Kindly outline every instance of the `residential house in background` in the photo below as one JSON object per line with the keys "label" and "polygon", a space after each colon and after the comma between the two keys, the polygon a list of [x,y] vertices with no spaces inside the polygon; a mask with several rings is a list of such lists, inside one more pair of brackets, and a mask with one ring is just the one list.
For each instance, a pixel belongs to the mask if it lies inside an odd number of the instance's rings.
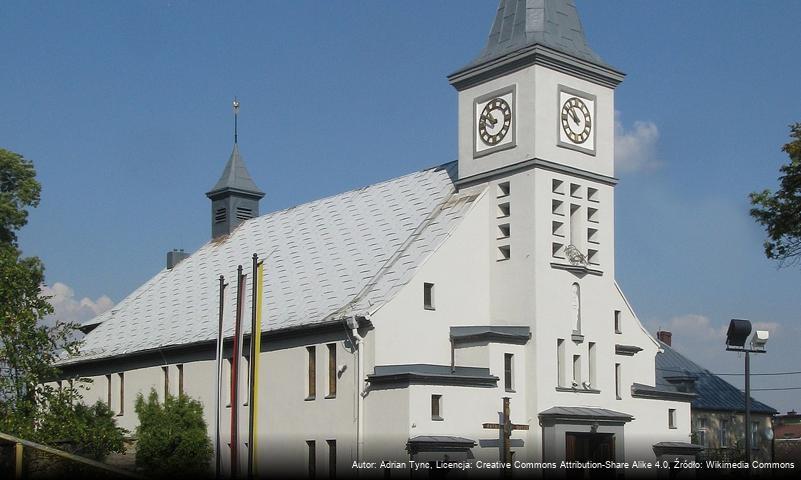
{"label": "residential house in background", "polygon": [[784,415],[778,415],[773,418],[774,448],[774,460],[778,462],[794,462],[798,465],[801,465],[801,415],[793,410]]}
{"label": "residential house in background", "polygon": [[[719,376],[698,365],[672,348],[672,336],[670,332],[660,331],[657,336],[663,351],[656,356],[657,386],[668,389],[695,394],[691,407],[693,442],[703,447],[702,457],[729,458],[745,445],[744,405],[745,393]],[[770,461],[773,455],[772,448],[773,429],[772,416],[778,413],[774,408],[751,398],[751,432],[752,460]]]}

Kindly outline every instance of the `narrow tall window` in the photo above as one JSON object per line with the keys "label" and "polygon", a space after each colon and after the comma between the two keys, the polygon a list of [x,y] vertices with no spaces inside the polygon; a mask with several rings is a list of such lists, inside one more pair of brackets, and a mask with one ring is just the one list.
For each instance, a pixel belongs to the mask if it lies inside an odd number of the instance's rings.
{"label": "narrow tall window", "polygon": [[122,372],[118,374],[119,388],[119,410],[118,415],[120,416],[124,415],[125,396],[124,395],[124,373]]}
{"label": "narrow tall window", "polygon": [[435,310],[434,303],[434,283],[424,283],[424,308],[427,310]]}
{"label": "narrow tall window", "polygon": [[308,362],[307,385],[307,400],[313,400],[316,396],[316,347],[312,346],[307,347]]}
{"label": "narrow tall window", "polygon": [[677,428],[676,417],[676,409],[668,409],[668,425],[670,429],[675,429]]}
{"label": "narrow tall window", "polygon": [[107,405],[111,410],[112,408],[112,377],[110,374],[105,376],[107,381]]}
{"label": "narrow tall window", "polygon": [[315,478],[316,472],[316,442],[313,440],[306,441],[307,447],[308,473],[309,478]]}
{"label": "narrow tall window", "polygon": [[729,426],[729,420],[720,420],[719,439],[719,447],[723,448],[728,446]]}
{"label": "narrow tall window", "polygon": [[759,431],[759,421],[752,421],[751,430],[751,449],[758,449]]}
{"label": "narrow tall window", "polygon": [[565,352],[564,339],[557,339],[557,386],[562,387],[565,383]]}
{"label": "narrow tall window", "polygon": [[617,335],[618,334],[622,333],[621,318],[621,311],[615,309],[614,314],[614,331]]}
{"label": "narrow tall window", "polygon": [[179,395],[183,395],[184,393],[184,368],[183,364],[179,364],[178,366],[177,364],[178,374],[178,391]]}
{"label": "narrow tall window", "polygon": [[169,368],[168,366],[164,366],[162,367],[163,379],[163,397],[166,401],[166,399],[170,392],[169,387]]}
{"label": "narrow tall window", "polygon": [[573,386],[577,386],[581,384],[581,355],[573,355]]}
{"label": "narrow tall window", "polygon": [[436,394],[431,396],[431,419],[436,421],[443,420],[441,408],[442,406],[442,396]]}
{"label": "narrow tall window", "polygon": [[590,341],[588,349],[588,361],[589,377],[589,381],[588,388],[597,388],[596,369],[596,344]]}
{"label": "narrow tall window", "polygon": [[337,391],[337,367],[336,344],[327,344],[328,352],[328,393],[327,398],[335,398]]}
{"label": "narrow tall window", "polygon": [[336,474],[336,440],[327,440],[329,459],[328,457],[329,463],[329,478],[335,478]]}
{"label": "narrow tall window", "polygon": [[615,365],[615,389],[616,397],[618,400],[622,399],[621,394],[621,364],[617,363]]}
{"label": "narrow tall window", "polygon": [[504,385],[506,391],[513,391],[514,387],[513,364],[514,355],[507,353],[504,356]]}

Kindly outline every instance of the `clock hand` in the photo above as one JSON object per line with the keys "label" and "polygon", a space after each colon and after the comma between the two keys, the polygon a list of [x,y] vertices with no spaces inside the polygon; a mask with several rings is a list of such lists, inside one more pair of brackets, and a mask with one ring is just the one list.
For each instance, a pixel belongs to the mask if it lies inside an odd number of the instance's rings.
{"label": "clock hand", "polygon": [[491,114],[487,113],[483,118],[484,118],[485,122],[488,122],[493,126],[498,122]]}
{"label": "clock hand", "polygon": [[577,124],[580,123],[579,119],[573,108],[569,108],[568,111],[568,112],[573,119]]}

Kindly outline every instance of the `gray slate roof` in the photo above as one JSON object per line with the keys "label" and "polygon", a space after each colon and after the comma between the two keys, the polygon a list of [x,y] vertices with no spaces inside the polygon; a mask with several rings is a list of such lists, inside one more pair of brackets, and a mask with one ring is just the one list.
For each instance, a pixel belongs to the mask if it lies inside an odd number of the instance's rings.
{"label": "gray slate roof", "polygon": [[[691,404],[693,409],[700,410],[723,411],[743,411],[745,396],[743,392],[720,377],[693,362],[660,340],[660,345],[664,351],[657,354],[656,359],[656,387],[665,390],[676,390],[675,384],[668,381],[672,377],[695,378],[695,389],[696,397]],[[751,411],[760,413],[773,414],[778,413],[775,409],[752,398]]]}
{"label": "gray slate roof", "polygon": [[[232,337],[237,264],[243,264],[248,277],[245,319],[250,319],[251,255],[256,252],[265,262],[264,295],[264,330],[276,330],[332,322],[347,314],[369,314],[392,297],[398,289],[411,279],[416,269],[449,234],[473,205],[477,195],[455,193],[456,162],[452,162],[367,187],[264,215],[244,222],[230,234],[211,241],[170,270],[162,270],[112,309],[95,319],[101,324],[85,337],[81,356],[65,363],[96,359],[214,340],[217,334],[218,276],[224,274],[227,282],[225,309],[225,336]],[[244,321],[245,332],[249,333],[249,321]]]}
{"label": "gray slate roof", "polygon": [[501,0],[485,49],[470,65],[475,65],[491,61],[513,52],[535,45],[541,45],[596,64],[605,65],[599,56],[588,47],[580,20],[573,0]]}
{"label": "gray slate roof", "polygon": [[591,418],[601,420],[616,420],[629,421],[633,419],[631,415],[603,408],[587,407],[571,407],[557,406],[547,409],[539,414],[540,417],[564,417]]}
{"label": "gray slate roof", "polygon": [[237,144],[235,142],[232,152],[220,178],[211,190],[207,194],[208,196],[230,190],[241,192],[254,194],[260,198],[264,196],[264,192],[260,190],[252,179],[239,152]]}

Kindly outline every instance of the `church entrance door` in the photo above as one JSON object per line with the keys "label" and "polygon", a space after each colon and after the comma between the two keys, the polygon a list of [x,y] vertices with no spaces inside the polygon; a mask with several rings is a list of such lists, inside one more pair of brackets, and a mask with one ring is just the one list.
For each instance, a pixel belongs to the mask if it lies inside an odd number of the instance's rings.
{"label": "church entrance door", "polygon": [[[569,432],[565,434],[566,447],[565,452],[566,461],[573,462],[588,462],[588,461],[601,463],[615,459],[615,438],[613,433],[579,433]],[[609,474],[610,470],[600,469],[572,469],[569,475],[570,478],[586,478],[588,472],[590,478],[596,475]]]}

